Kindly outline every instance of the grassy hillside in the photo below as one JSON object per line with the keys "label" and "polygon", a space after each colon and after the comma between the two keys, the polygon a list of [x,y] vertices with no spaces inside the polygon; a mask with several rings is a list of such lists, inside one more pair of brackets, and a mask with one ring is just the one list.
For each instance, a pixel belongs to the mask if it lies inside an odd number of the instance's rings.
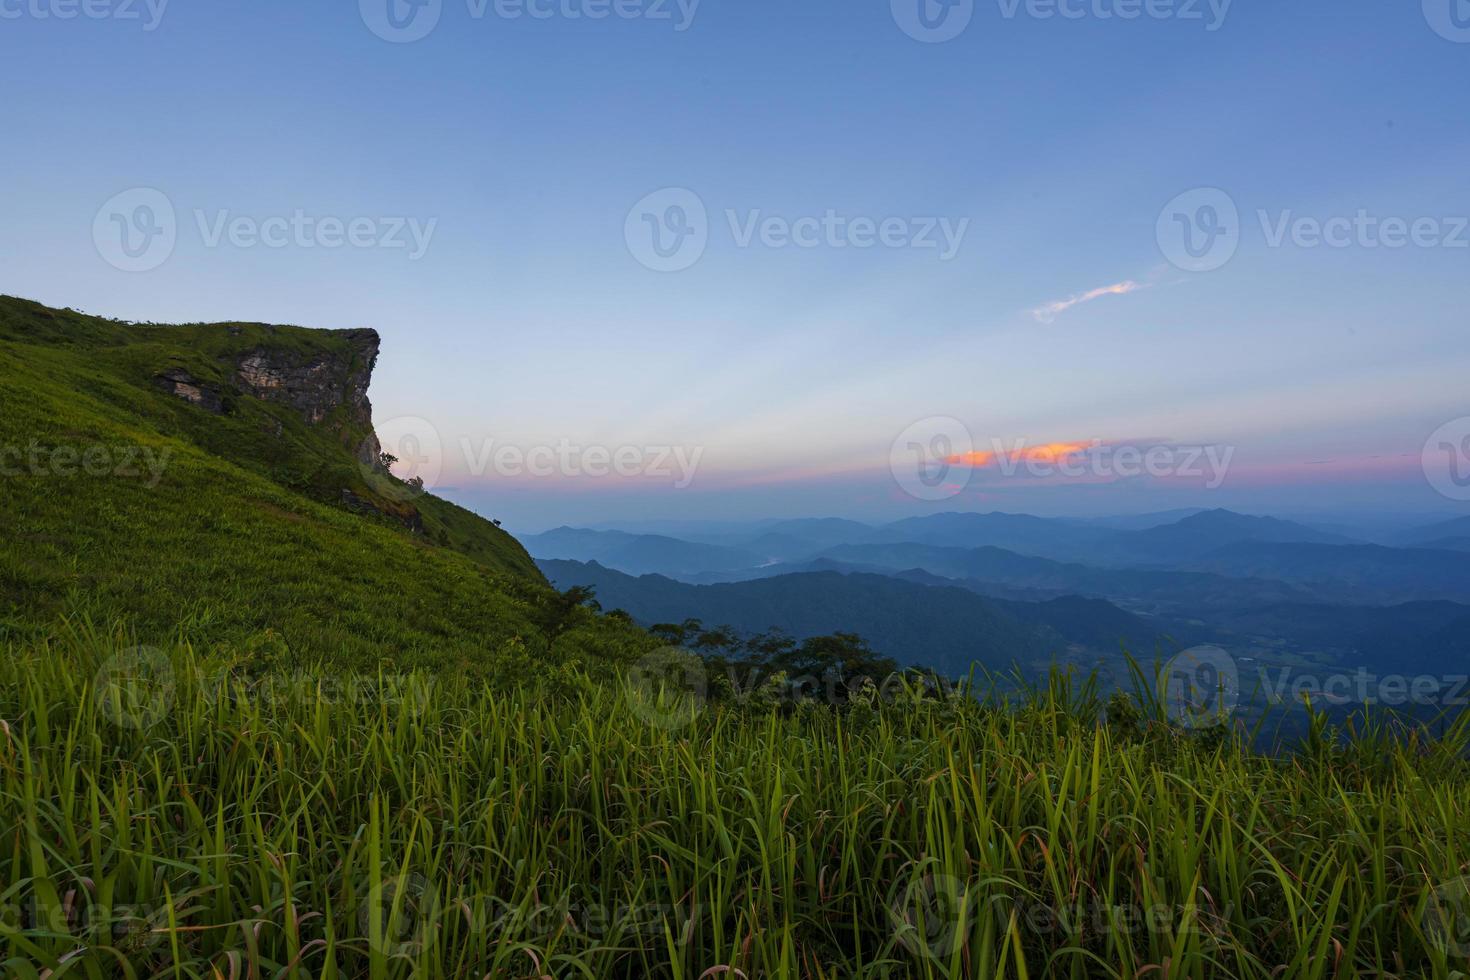
{"label": "grassy hillside", "polygon": [[[125,630],[143,643],[179,638],[226,649],[271,649],[296,661],[370,665],[382,662],[480,667],[501,656],[538,668],[552,657],[626,659],[648,641],[624,625],[564,608],[518,543],[486,520],[428,494],[417,494],[371,462],[377,454],[367,403],[351,401],[365,390],[378,340],[370,331],[332,332],[246,323],[165,327],[129,325],[0,297],[0,527],[0,637],[22,642],[51,634],[61,620]],[[283,370],[299,365],[327,394],[348,392],[342,404],[326,405],[316,418],[290,403],[241,387],[240,364],[254,354]],[[210,405],[195,404],[168,390],[176,377],[210,394]]]}

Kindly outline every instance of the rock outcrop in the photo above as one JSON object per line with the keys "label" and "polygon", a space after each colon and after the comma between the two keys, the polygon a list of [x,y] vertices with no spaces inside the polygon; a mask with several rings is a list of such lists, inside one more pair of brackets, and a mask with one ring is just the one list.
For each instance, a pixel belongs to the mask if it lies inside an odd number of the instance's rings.
{"label": "rock outcrop", "polygon": [[379,335],[373,330],[334,331],[348,343],[346,354],[301,354],[288,349],[259,347],[241,356],[237,366],[236,378],[241,391],[266,400],[286,404],[297,410],[311,423],[319,424],[337,409],[345,407],[352,422],[366,427],[371,425],[371,408],[367,394],[380,346]]}
{"label": "rock outcrop", "polygon": [[[307,351],[288,343],[277,345],[258,342],[226,363],[237,393],[292,407],[310,424],[319,426],[335,419],[344,435],[352,434],[361,441],[354,447],[362,463],[376,467],[380,449],[373,428],[368,390],[381,345],[378,333],[370,329],[322,332],[334,340],[327,351]],[[156,377],[156,383],[178,397],[216,414],[226,411],[223,393],[202,383],[182,368],[170,368]],[[231,328],[231,336],[240,336],[238,328]]]}
{"label": "rock outcrop", "polygon": [[224,410],[223,400],[219,392],[196,379],[187,371],[181,368],[174,368],[162,372],[155,380],[164,390],[213,414],[222,414]]}

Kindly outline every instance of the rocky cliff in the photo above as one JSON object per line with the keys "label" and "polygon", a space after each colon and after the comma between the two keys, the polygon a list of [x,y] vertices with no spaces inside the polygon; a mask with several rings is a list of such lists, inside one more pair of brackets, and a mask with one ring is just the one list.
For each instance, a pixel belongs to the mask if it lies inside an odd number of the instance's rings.
{"label": "rocky cliff", "polygon": [[363,329],[329,332],[345,343],[345,352],[334,354],[304,354],[285,349],[257,348],[242,356],[237,363],[236,378],[242,390],[261,398],[289,405],[314,424],[319,424],[338,409],[345,409],[349,418],[358,425],[371,426],[371,408],[367,393],[380,348],[380,339],[375,330]]}
{"label": "rocky cliff", "polygon": [[[200,379],[184,367],[172,367],[157,374],[155,382],[176,396],[215,414],[226,413],[234,395],[244,395],[291,407],[310,425],[328,428],[353,439],[359,461],[375,466],[381,448],[373,432],[372,409],[367,393],[380,350],[380,336],[372,329],[319,331],[324,342],[317,350],[270,342],[277,328],[263,327],[265,338],[255,337],[247,349],[225,354],[227,383],[223,386]],[[243,327],[229,327],[230,337],[244,338]]]}

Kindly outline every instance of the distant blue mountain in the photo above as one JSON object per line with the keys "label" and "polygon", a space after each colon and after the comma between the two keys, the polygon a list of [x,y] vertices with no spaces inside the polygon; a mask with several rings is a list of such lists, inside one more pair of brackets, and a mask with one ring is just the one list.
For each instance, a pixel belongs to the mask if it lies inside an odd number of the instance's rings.
{"label": "distant blue mountain", "polygon": [[680,578],[704,573],[752,568],[767,560],[758,553],[724,546],[698,543],[660,535],[638,534],[616,531],[597,531],[565,527],[523,538],[522,543],[534,558],[599,562],[608,567],[637,575],[658,573]]}

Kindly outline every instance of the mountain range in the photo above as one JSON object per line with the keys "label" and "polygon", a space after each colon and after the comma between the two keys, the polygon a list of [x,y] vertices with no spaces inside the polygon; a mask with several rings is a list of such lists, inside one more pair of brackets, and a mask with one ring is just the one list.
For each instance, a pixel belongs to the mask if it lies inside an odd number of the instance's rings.
{"label": "mountain range", "polygon": [[682,527],[695,541],[625,529],[564,529],[526,538],[527,547],[554,579],[610,590],[601,598],[643,620],[684,608],[712,623],[756,630],[777,627],[796,633],[822,626],[804,608],[848,608],[874,631],[875,646],[892,657],[919,656],[929,666],[963,660],[971,648],[989,658],[1001,646],[934,624],[901,636],[883,624],[907,623],[917,586],[956,604],[955,589],[980,597],[990,617],[1002,612],[1009,620],[1001,642],[1017,643],[1017,626],[1036,631],[1018,650],[1093,655],[1123,646],[1149,650],[1202,642],[1225,643],[1242,656],[1392,667],[1395,660],[1448,669],[1465,659],[1455,631],[1470,608],[1470,564],[1458,547],[1470,517],[1428,524],[1395,535],[1411,547],[1371,544],[1340,529],[1213,508],[1088,522],[1013,514],[935,514],[876,526],[838,518]]}

